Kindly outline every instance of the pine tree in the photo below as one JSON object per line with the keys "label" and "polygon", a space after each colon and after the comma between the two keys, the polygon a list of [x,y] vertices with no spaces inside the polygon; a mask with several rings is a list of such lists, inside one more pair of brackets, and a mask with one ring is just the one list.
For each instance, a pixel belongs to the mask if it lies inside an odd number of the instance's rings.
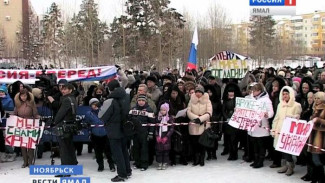
{"label": "pine tree", "polygon": [[77,30],[78,31],[78,35],[80,38],[81,43],[83,46],[82,50],[83,50],[85,54],[84,55],[89,61],[89,65],[98,65],[98,59],[99,53],[105,40],[105,37],[108,33],[108,27],[106,23],[105,22],[101,22],[99,18],[98,17],[98,5],[93,1],[95,0],[83,0],[82,4],[81,5],[81,9],[78,14],[75,21]]}
{"label": "pine tree", "polygon": [[250,28],[250,35],[251,37],[250,42],[253,48],[253,50],[255,50],[252,54],[253,58],[257,59],[258,60],[258,64],[260,67],[262,63],[262,59],[266,61],[266,59],[271,58],[274,50],[273,47],[274,43],[275,31],[274,27],[275,23],[271,16],[255,16],[251,17],[252,25]]}
{"label": "pine tree", "polygon": [[59,67],[61,67],[60,56],[63,56],[59,53],[61,53],[64,46],[62,42],[64,33],[63,30],[63,23],[61,15],[61,11],[58,7],[56,3],[52,3],[52,4],[48,12],[44,15],[43,20],[43,40],[45,48],[45,53],[44,57],[47,58],[47,57],[51,60],[53,60],[54,65],[57,66],[57,58],[59,61]]}
{"label": "pine tree", "polygon": [[169,65],[178,58],[181,57],[180,50],[180,43],[182,39],[181,34],[184,21],[181,14],[179,14],[175,9],[167,7],[171,2],[168,0],[128,0],[125,5],[126,7],[126,14],[114,19],[113,24],[112,22],[110,32],[114,50],[115,58],[128,58],[130,62],[134,65],[145,67],[147,68],[153,64],[159,65],[162,69],[162,64]]}

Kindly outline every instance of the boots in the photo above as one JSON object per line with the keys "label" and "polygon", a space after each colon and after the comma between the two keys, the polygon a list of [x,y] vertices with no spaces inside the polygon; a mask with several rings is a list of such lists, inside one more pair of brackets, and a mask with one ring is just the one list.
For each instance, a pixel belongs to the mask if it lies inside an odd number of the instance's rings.
{"label": "boots", "polygon": [[312,177],[312,183],[325,183],[325,179],[324,170],[323,166],[316,166],[318,167],[314,167],[314,173]]}
{"label": "boots", "polygon": [[0,152],[0,162],[6,162],[7,161],[6,158],[6,153],[2,152]]}
{"label": "boots", "polygon": [[213,150],[212,153],[212,159],[217,160],[216,150]]}
{"label": "boots", "polygon": [[263,155],[264,156],[260,156],[258,161],[257,164],[254,165],[253,168],[260,168],[264,166],[264,164],[263,166],[265,156]]}
{"label": "boots", "polygon": [[207,159],[205,160],[209,160],[208,161],[212,159],[212,153],[213,152],[209,151],[207,153]]}
{"label": "boots", "polygon": [[158,170],[162,170],[163,163],[159,163],[157,169]]}
{"label": "boots", "polygon": [[200,154],[195,154],[194,161],[193,159],[193,164],[191,165],[196,166],[200,163]]}
{"label": "boots", "polygon": [[205,154],[200,154],[200,166],[204,166],[204,162]]}
{"label": "boots", "polygon": [[255,154],[254,158],[254,162],[249,165],[252,167],[254,167],[258,162],[259,158],[258,154]]}
{"label": "boots", "polygon": [[281,166],[282,164],[281,168],[276,172],[280,173],[284,173],[288,170],[287,161],[283,159],[281,161]]}
{"label": "boots", "polygon": [[295,168],[294,162],[287,162],[288,169],[287,170],[285,174],[288,176],[291,176],[294,172],[294,166]]}
{"label": "boots", "polygon": [[305,175],[302,177],[300,178],[304,181],[311,181],[312,179],[313,171],[313,167],[312,167],[309,165],[307,165],[307,171],[306,175]]}
{"label": "boots", "polygon": [[167,163],[163,163],[162,166],[162,170],[166,170],[167,168]]}

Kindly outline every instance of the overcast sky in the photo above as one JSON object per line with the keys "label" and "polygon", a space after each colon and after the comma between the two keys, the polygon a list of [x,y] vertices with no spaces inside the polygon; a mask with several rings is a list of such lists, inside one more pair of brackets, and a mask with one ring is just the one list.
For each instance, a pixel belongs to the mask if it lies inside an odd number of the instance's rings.
{"label": "overcast sky", "polygon": [[[242,21],[247,21],[249,17],[249,0],[171,0],[171,5],[169,6],[176,8],[182,14],[184,10],[188,12],[192,18],[202,17],[206,15],[209,7],[211,4],[216,3],[224,8],[231,18],[234,23],[238,23]],[[82,0],[31,0],[33,6],[35,10],[38,14],[42,14],[46,12],[48,7],[50,7],[52,2],[56,2],[62,8],[64,16],[71,16],[75,12],[79,11]],[[118,16],[122,13],[125,0],[95,0],[99,5],[99,15],[101,19],[109,23],[113,20],[114,16]],[[296,9],[297,14],[311,13],[317,10],[325,11],[325,0],[297,0],[297,4]],[[280,17],[274,17],[277,18],[282,18]]]}

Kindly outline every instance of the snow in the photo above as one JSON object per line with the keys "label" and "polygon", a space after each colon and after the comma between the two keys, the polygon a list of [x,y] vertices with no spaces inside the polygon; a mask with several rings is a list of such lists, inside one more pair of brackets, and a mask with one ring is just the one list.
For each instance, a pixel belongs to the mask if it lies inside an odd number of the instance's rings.
{"label": "snow", "polygon": [[[156,170],[156,163],[147,170],[143,172],[137,169],[133,169],[131,178],[125,181],[135,183],[152,182],[175,183],[225,183],[275,183],[300,183],[304,182],[300,179],[306,172],[306,167],[297,166],[295,169],[295,173],[291,176],[287,176],[283,174],[276,173],[277,169],[272,169],[268,167],[271,163],[270,161],[265,161],[265,167],[258,169],[254,169],[249,166],[249,164],[241,160],[233,161],[227,161],[225,156],[220,155],[222,147],[217,152],[218,159],[216,160],[205,161],[205,166],[202,167],[198,166],[194,167],[190,164],[186,166],[180,165],[169,167],[165,170]],[[116,172],[110,172],[107,163],[105,165],[105,170],[102,172],[97,172],[97,164],[94,158],[94,153],[91,154],[87,153],[87,147],[85,144],[82,156],[78,156],[79,165],[83,165],[83,169],[84,175],[81,177],[91,177],[91,183],[95,183],[110,182],[110,179],[116,175]],[[49,175],[43,176],[30,176],[28,168],[21,169],[22,161],[22,157],[18,157],[16,161],[5,163],[0,163],[0,174],[1,180],[11,180],[8,182],[21,183],[26,183],[30,182],[30,178],[43,178],[54,177]],[[43,159],[36,159],[35,165],[50,165],[50,152],[43,153]],[[55,163],[56,165],[60,164],[60,159],[55,158]],[[240,155],[243,153],[240,150]]]}

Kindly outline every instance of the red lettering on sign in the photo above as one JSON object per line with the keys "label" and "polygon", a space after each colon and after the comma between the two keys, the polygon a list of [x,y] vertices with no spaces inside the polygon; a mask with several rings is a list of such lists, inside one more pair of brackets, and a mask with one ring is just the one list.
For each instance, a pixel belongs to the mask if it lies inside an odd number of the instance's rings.
{"label": "red lettering on sign", "polygon": [[19,79],[29,79],[29,75],[28,71],[20,71],[19,74],[20,78],[19,76]]}
{"label": "red lettering on sign", "polygon": [[42,75],[42,71],[36,71],[36,77],[40,77],[38,76]]}
{"label": "red lettering on sign", "polygon": [[6,72],[5,72],[1,70],[0,73],[0,79],[2,79],[6,77]]}
{"label": "red lettering on sign", "polygon": [[87,78],[94,77],[96,77],[96,73],[95,73],[94,69],[90,69],[88,72]]}
{"label": "red lettering on sign", "polygon": [[58,78],[65,78],[66,71],[64,70],[62,70],[58,72]]}
{"label": "red lettering on sign", "polygon": [[79,70],[78,73],[78,77],[81,78],[85,78],[86,77],[85,72],[87,71],[83,70]]}
{"label": "red lettering on sign", "polygon": [[74,75],[76,75],[77,72],[74,70],[69,70],[67,74],[67,77],[70,78]]}
{"label": "red lettering on sign", "polygon": [[17,71],[14,71],[10,72],[12,71],[7,71],[7,78],[10,79],[11,78],[16,79],[17,77]]}
{"label": "red lettering on sign", "polygon": [[17,117],[16,126],[17,127],[24,127],[24,119],[22,118]]}
{"label": "red lettering on sign", "polygon": [[101,69],[98,69],[97,77],[98,76],[102,75],[101,74]]}

